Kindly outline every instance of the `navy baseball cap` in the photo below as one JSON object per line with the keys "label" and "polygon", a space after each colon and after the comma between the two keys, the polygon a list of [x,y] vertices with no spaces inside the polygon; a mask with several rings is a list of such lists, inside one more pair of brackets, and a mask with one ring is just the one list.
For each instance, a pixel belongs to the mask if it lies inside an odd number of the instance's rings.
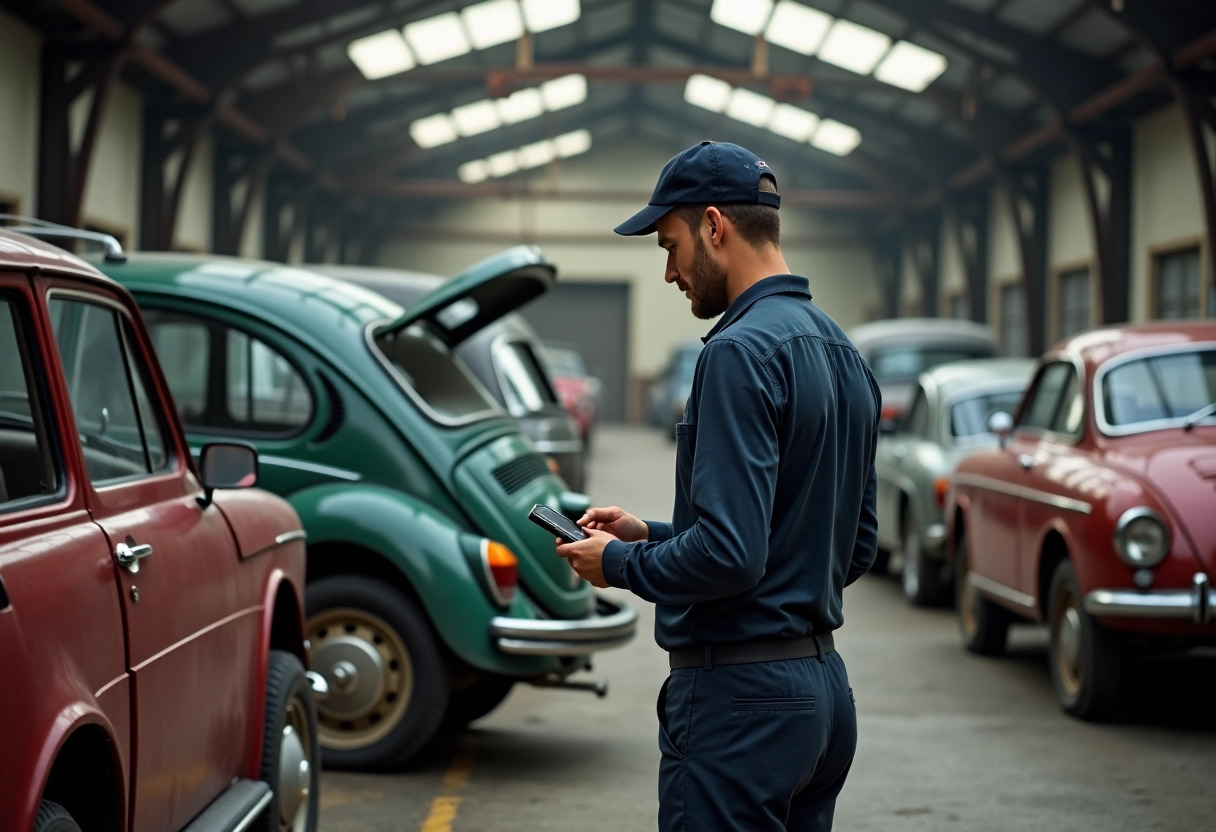
{"label": "navy baseball cap", "polygon": [[647,206],[614,229],[615,233],[625,236],[637,236],[655,233],[655,222],[680,204],[764,204],[779,208],[780,196],[776,193],[758,190],[762,176],[772,177],[775,185],[777,179],[766,163],[747,150],[732,143],[704,141],[685,150],[667,162],[663,169]]}

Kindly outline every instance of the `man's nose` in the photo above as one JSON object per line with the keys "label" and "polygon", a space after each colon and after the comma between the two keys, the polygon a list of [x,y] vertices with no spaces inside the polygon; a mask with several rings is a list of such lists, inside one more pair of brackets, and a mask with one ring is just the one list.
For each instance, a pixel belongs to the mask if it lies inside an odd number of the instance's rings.
{"label": "man's nose", "polygon": [[664,278],[666,283],[676,283],[679,277],[679,273],[674,263],[674,258],[669,256],[666,266]]}

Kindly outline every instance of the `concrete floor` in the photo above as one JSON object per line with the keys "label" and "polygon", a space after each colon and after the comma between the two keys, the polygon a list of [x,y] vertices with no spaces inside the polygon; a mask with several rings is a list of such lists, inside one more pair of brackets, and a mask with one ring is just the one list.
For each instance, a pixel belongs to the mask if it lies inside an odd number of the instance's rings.
{"label": "concrete floor", "polygon": [[[952,611],[912,609],[889,579],[868,575],[846,592],[846,624],[837,639],[857,697],[861,740],[851,776],[838,805],[836,829],[880,832],[1065,832],[1166,830],[1180,832],[1216,829],[1216,792],[1208,792],[1216,775],[1216,673],[1211,662],[1195,667],[1146,667],[1132,690],[1137,712],[1122,724],[1092,725],[1062,715],[1051,692],[1042,631],[1015,627],[1009,656],[991,661],[968,655],[960,647]],[[382,775],[325,772],[322,777],[321,832],[499,832],[584,829],[629,831],[655,829],[657,764],[655,696],[666,673],[665,655],[651,641],[652,607],[634,600],[643,617],[639,636],[630,646],[602,654],[592,676],[610,681],[610,694],[602,701],[587,693],[518,687],[498,710],[405,772]],[[669,517],[675,447],[656,431],[641,428],[603,428],[596,438],[589,489],[596,504],[618,504],[644,517]]]}

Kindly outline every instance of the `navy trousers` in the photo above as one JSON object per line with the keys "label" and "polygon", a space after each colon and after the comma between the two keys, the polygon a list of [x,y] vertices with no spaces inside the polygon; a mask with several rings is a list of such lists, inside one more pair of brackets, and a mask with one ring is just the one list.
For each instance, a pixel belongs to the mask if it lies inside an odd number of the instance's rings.
{"label": "navy trousers", "polygon": [[660,727],[659,822],[660,832],[830,832],[836,801],[854,757],[857,740],[856,710],[844,663],[837,652],[817,658],[672,670],[659,693],[658,714]]}

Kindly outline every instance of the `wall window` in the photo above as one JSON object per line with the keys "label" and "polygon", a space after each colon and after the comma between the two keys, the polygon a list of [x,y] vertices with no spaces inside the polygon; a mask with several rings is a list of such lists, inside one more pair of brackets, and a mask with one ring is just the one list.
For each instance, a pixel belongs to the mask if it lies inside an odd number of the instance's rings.
{"label": "wall window", "polygon": [[[1154,305],[1155,317],[1159,319],[1175,319],[1200,317],[1201,287],[1201,270],[1200,247],[1193,247],[1157,254],[1154,259],[1154,270],[1156,277],[1154,289]],[[1213,313],[1209,303],[1209,315]]]}
{"label": "wall window", "polygon": [[1062,272],[1058,275],[1058,306],[1057,329],[1058,337],[1064,338],[1091,328],[1090,273],[1088,266]]}
{"label": "wall window", "polygon": [[1024,287],[1019,283],[1003,285],[1000,289],[999,297],[1000,301],[999,330],[1002,354],[1009,357],[1019,357],[1027,355],[1026,330],[1026,313]]}

